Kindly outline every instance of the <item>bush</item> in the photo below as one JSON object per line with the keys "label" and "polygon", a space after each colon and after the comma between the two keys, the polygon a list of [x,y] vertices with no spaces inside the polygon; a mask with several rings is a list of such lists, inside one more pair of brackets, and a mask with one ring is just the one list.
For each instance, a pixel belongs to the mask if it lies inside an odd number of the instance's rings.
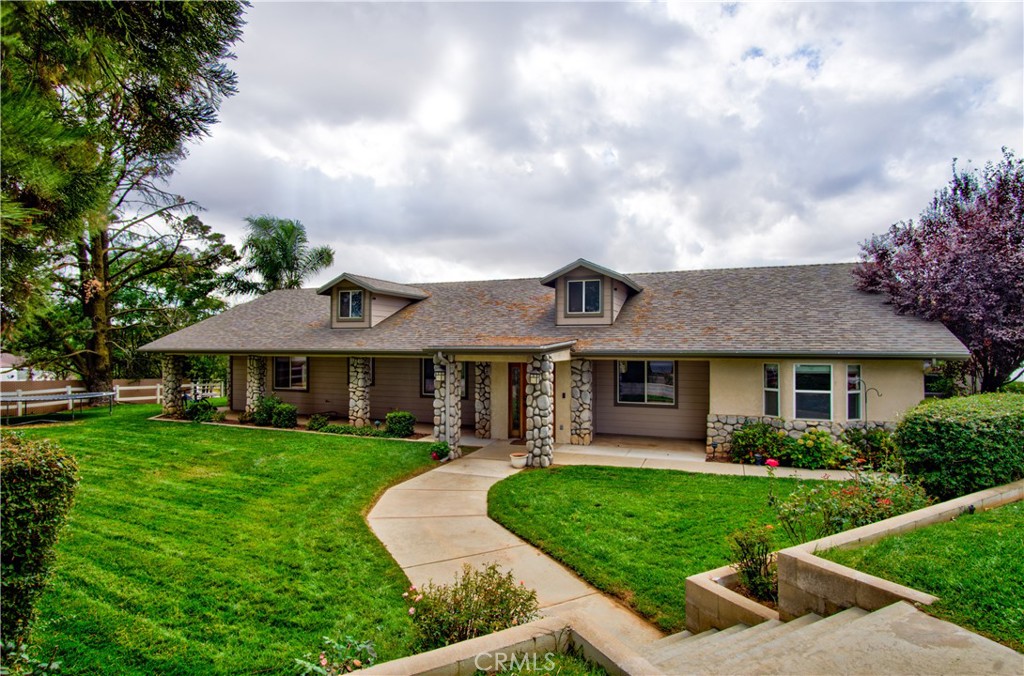
{"label": "bush", "polygon": [[209,422],[213,420],[216,413],[217,409],[209,399],[200,399],[198,400],[190,400],[185,405],[185,415],[186,419],[196,422]]}
{"label": "bush", "polygon": [[427,446],[427,450],[433,460],[441,460],[446,458],[450,455],[450,450],[446,442],[437,441],[431,443]]}
{"label": "bush", "polygon": [[890,468],[897,463],[899,459],[892,436],[886,429],[878,428],[867,430],[860,428],[847,428],[840,439],[854,452],[854,461],[863,468],[880,469]]}
{"label": "bush", "polygon": [[54,547],[59,531],[63,528],[70,510],[78,480],[76,460],[59,446],[47,440],[29,440],[16,433],[0,434],[0,520],[2,524],[2,562],[0,566],[3,606],[0,634],[4,643],[19,646],[25,643],[34,617],[35,602],[44,588],[55,556]]}
{"label": "bush", "polygon": [[358,427],[347,424],[329,424],[318,431],[323,433],[338,434],[367,437],[373,437],[386,438],[391,436],[387,430],[377,429],[371,426],[366,426]]}
{"label": "bush", "polygon": [[325,676],[336,676],[372,666],[376,660],[377,656],[374,644],[370,641],[358,641],[351,637],[345,637],[344,642],[336,641],[327,636],[323,637],[324,647],[318,655],[306,654],[304,659],[295,659],[299,667],[298,673],[303,675],[314,674]]}
{"label": "bush", "polygon": [[290,429],[297,427],[297,409],[294,405],[282,402],[275,407],[272,414],[272,423],[275,428]]}
{"label": "bush", "polygon": [[793,441],[784,430],[777,429],[767,423],[761,422],[755,422],[746,424],[732,433],[730,453],[734,462],[755,463],[755,455],[761,455],[764,459],[773,458],[781,460],[788,458],[788,448],[792,445]]}
{"label": "bush", "polygon": [[457,576],[454,584],[437,586],[431,583],[419,592],[414,585],[403,596],[412,604],[409,609],[417,630],[421,650],[430,650],[461,641],[502,630],[531,621],[538,617],[538,604],[536,592],[515,581],[511,571],[503,575],[498,564],[491,563],[478,570],[465,563],[461,576]]}
{"label": "bush", "polygon": [[903,477],[893,477],[887,474],[861,474],[857,472],[854,479],[840,482],[827,481],[810,488],[802,482],[796,490],[778,504],[777,510],[780,524],[794,545],[814,540],[928,506],[929,500],[924,490],[916,481]]}
{"label": "bush", "polygon": [[273,426],[274,422],[273,418],[276,408],[283,403],[278,397],[272,395],[258,398],[252,414],[252,422],[258,426]]}
{"label": "bush", "polygon": [[320,431],[329,425],[329,417],[325,414],[313,414],[308,420],[306,428],[310,431]]}
{"label": "bush", "polygon": [[895,441],[909,473],[920,478],[928,493],[940,499],[945,500],[1024,478],[1024,395],[1008,393],[995,393],[924,402],[907,413],[897,427]]}
{"label": "bush", "polygon": [[794,467],[808,469],[823,469],[843,466],[852,461],[853,454],[850,448],[834,440],[829,432],[822,429],[813,429],[807,431],[788,448],[790,464]]}
{"label": "bush", "polygon": [[386,419],[386,425],[390,436],[401,438],[412,436],[414,433],[414,426],[416,422],[416,418],[412,413],[405,411],[392,411],[387,414]]}
{"label": "bush", "polygon": [[773,555],[774,547],[772,527],[752,525],[729,536],[729,545],[734,558],[741,583],[753,597],[762,601],[778,602],[777,568]]}

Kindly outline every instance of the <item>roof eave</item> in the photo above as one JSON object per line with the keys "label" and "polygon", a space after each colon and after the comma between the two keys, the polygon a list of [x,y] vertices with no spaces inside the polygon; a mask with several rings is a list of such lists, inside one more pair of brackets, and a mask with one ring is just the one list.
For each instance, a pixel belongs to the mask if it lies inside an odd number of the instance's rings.
{"label": "roof eave", "polygon": [[540,284],[549,287],[553,287],[555,280],[570,271],[578,267],[585,267],[600,274],[605,275],[622,283],[636,293],[642,292],[643,288],[638,284],[627,276],[605,267],[594,263],[582,258],[580,258],[575,261],[546,276],[540,280]]}
{"label": "roof eave", "polygon": [[380,294],[416,300],[422,300],[428,298],[430,295],[424,292],[417,293],[400,291],[392,289],[385,289],[375,285],[363,278],[349,273],[344,273],[315,290],[317,295],[329,295],[334,286],[343,281],[347,281],[369,291]]}

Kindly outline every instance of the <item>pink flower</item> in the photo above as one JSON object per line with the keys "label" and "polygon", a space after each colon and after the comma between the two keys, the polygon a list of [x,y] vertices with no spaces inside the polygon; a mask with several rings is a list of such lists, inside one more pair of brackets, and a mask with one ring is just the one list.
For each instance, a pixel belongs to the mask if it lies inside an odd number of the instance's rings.
{"label": "pink flower", "polygon": [[415,615],[415,607],[410,607],[408,611],[408,614],[411,616]]}
{"label": "pink flower", "polygon": [[414,602],[418,602],[422,600],[423,599],[423,595],[421,593],[414,598]]}
{"label": "pink flower", "polygon": [[326,667],[328,663],[325,653],[321,653],[320,658],[320,662],[321,666]]}
{"label": "pink flower", "polygon": [[770,459],[767,459],[765,464],[770,467],[774,468],[779,466],[779,462],[778,460],[773,458],[768,458]]}

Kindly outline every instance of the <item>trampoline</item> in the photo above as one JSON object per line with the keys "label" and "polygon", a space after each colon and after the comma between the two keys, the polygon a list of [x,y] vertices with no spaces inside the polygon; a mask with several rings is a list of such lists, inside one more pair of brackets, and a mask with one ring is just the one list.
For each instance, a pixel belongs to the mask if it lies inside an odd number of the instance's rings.
{"label": "trampoline", "polygon": [[112,391],[105,392],[88,392],[49,394],[25,394],[17,395],[9,393],[0,394],[0,403],[4,408],[8,422],[12,417],[10,413],[10,406],[16,404],[18,412],[16,417],[22,417],[28,413],[23,413],[22,404],[46,402],[67,402],[71,404],[70,409],[72,421],[75,415],[75,403],[78,402],[80,413],[86,401],[107,399],[109,409],[108,414],[112,414],[112,410],[116,393]]}

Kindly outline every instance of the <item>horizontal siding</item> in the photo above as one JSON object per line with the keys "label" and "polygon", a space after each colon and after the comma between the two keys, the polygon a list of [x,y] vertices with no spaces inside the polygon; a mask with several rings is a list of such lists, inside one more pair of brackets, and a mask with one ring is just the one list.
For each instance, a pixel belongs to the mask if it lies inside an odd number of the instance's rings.
{"label": "horizontal siding", "polygon": [[709,404],[709,362],[676,361],[677,392],[678,407],[638,406],[615,406],[615,361],[594,361],[594,427],[596,433],[692,439],[705,439]]}
{"label": "horizontal siding", "polygon": [[231,397],[230,408],[235,411],[241,411],[245,409],[247,366],[247,358],[243,356],[231,356]]}
{"label": "horizontal siding", "polygon": [[372,326],[375,326],[410,304],[409,299],[392,296],[370,294],[371,298],[371,304],[370,306]]}
{"label": "horizontal siding", "polygon": [[347,358],[310,357],[308,367],[309,391],[273,390],[273,359],[268,357],[267,381],[266,388],[267,394],[274,394],[283,401],[295,405],[299,413],[306,415],[316,413],[333,411],[343,418],[347,418],[349,405],[348,392],[348,362]]}
{"label": "horizontal siding", "polygon": [[[419,422],[433,424],[433,397],[420,397],[420,359],[399,359],[377,358],[375,362],[374,384],[370,389],[371,417],[376,420],[383,420],[388,412],[398,410],[410,411]],[[469,397],[462,399],[462,424],[467,427],[475,424],[474,400],[473,364],[467,364],[468,376]]]}

